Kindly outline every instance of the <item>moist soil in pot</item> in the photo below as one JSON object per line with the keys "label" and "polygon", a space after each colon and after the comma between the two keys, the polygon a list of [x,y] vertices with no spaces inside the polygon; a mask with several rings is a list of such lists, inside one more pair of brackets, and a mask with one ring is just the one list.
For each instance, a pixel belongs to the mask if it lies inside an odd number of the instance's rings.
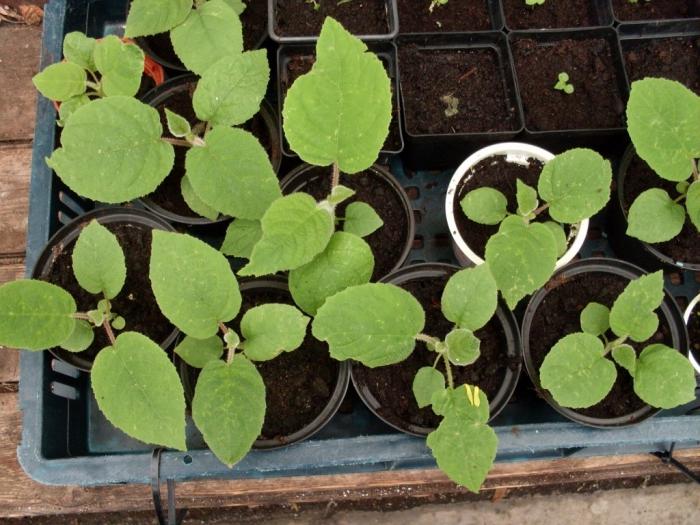
{"label": "moist soil in pot", "polygon": [[[636,198],[645,191],[654,188],[659,188],[666,191],[674,199],[680,195],[675,189],[676,183],[661,178],[649,167],[647,163],[635,154],[630,163],[624,180],[623,207],[626,214],[629,212],[629,208]],[[676,261],[687,263],[700,264],[700,234],[687,215],[685,222],[679,235],[669,241],[649,244],[664,254]]]}
{"label": "moist soil in pot", "polygon": [[507,26],[511,29],[539,29],[583,27],[597,25],[597,17],[595,4],[601,0],[559,0],[547,2],[541,5],[527,6],[523,0],[502,0],[502,4]]}
{"label": "moist soil in pot", "polygon": [[[414,350],[405,361],[392,365],[374,368],[370,368],[357,364],[353,364],[353,374],[355,381],[366,386],[379,403],[378,413],[393,424],[406,429],[407,423],[424,428],[436,428],[439,424],[442,417],[436,415],[430,407],[418,408],[412,390],[413,379],[420,368],[433,365],[437,354],[428,350],[423,342],[417,342]],[[498,318],[494,316],[486,325],[474,333],[481,341],[481,355],[475,363],[466,367],[452,366],[455,387],[464,384],[478,385],[491,400],[500,390],[508,368],[516,370],[519,365],[519,358],[507,356],[507,342]],[[426,334],[443,339],[455,326],[443,316],[441,309],[441,295],[449,277],[444,276],[411,280],[398,285],[415,296],[426,311]],[[437,368],[445,375],[444,365],[441,359]]]}
{"label": "moist soil in pot", "polygon": [[700,41],[700,36],[679,38],[664,38],[635,41],[622,41],[624,59],[628,76],[631,82],[648,77],[658,77],[679,81],[697,94],[700,94]]}
{"label": "moist soil in pot", "polygon": [[[352,202],[359,201],[367,203],[374,209],[384,222],[383,226],[363,239],[369,244],[375,259],[375,264],[372,280],[377,280],[391,272],[394,268],[406,245],[408,224],[403,204],[392,186],[372,172],[368,170],[352,175],[341,174],[340,183],[352,189],[356,192],[354,196],[337,206],[336,215],[344,218],[346,206]],[[331,176],[331,167],[310,167],[306,175],[312,181],[299,189],[314,197],[318,201],[325,199],[330,194]]]}
{"label": "moist soil in pot", "polygon": [[409,134],[448,134],[514,131],[517,125],[516,105],[506,92],[497,54],[492,49],[461,49],[455,50],[423,49],[411,45],[399,48],[401,83],[406,129]]}
{"label": "moist soil in pot", "polygon": [[[529,38],[519,38],[512,45],[518,81],[525,114],[526,127],[532,131],[603,129],[623,127],[625,103],[620,90],[612,51],[608,42],[601,38],[575,40],[567,39],[545,44]],[[573,95],[554,89],[560,72],[567,72],[575,89]]]}
{"label": "moist soil in pot", "polygon": [[639,1],[631,4],[629,0],[612,0],[613,11],[617,19],[624,21],[671,19],[677,19],[695,17],[700,13],[700,7],[697,0],[669,0]]}
{"label": "moist soil in pot", "polygon": [[[567,279],[554,281],[547,285],[549,290],[533,317],[529,335],[530,352],[535,369],[539,370],[546,356],[554,345],[564,336],[581,331],[580,324],[580,312],[591,302],[597,302],[611,308],[616,299],[630,282],[622,276],[599,272],[591,272],[577,275]],[[576,409],[577,413],[596,418],[614,418],[626,416],[642,408],[646,404],[634,394],[632,378],[626,370],[616,365],[617,369],[617,379],[611,391],[602,401],[591,407],[584,409]],[[627,341],[638,354],[649,344],[662,343],[672,346],[673,342],[670,329],[665,320],[657,310],[660,322],[659,328],[655,335],[644,343],[636,343],[630,340]],[[609,340],[615,339],[615,335],[610,332],[606,335]]]}
{"label": "moist soil in pot", "polygon": [[[110,231],[115,234],[124,252],[127,272],[124,286],[120,292],[111,302],[113,312],[123,317],[127,323],[124,330],[138,332],[145,335],[158,344],[163,343],[175,329],[160,311],[152,291],[149,275],[152,235],[152,230],[144,225],[122,222],[103,225]],[[55,246],[54,251],[61,250],[46,276],[40,278],[61,287],[70,293],[76,302],[78,312],[85,312],[95,309],[102,295],[89,293],[78,284],[73,272],[72,257],[75,240],[64,246]],[[94,332],[95,338],[90,347],[79,355],[86,360],[92,361],[100,351],[111,344],[103,328],[95,328]]]}
{"label": "moist soil in pot", "polygon": [[336,0],[316,0],[319,8],[315,8],[314,3],[307,0],[277,0],[277,6],[275,14],[275,31],[278,35],[286,37],[303,36],[319,36],[325,18],[329,16],[341,23],[346,30],[355,35],[380,35],[389,33],[389,23],[386,0],[353,0],[340,3]]}
{"label": "moist soil in pot", "polygon": [[486,0],[466,0],[450,1],[443,5],[436,5],[431,12],[430,7],[432,0],[397,0],[399,16],[399,27],[401,33],[421,33],[475,31],[492,30],[492,25]]}

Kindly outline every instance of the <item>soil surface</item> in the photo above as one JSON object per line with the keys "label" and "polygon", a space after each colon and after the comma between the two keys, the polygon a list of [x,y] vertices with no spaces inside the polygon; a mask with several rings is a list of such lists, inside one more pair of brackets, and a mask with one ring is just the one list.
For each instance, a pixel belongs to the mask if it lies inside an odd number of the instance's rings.
{"label": "soil surface", "polygon": [[634,41],[622,41],[623,53],[628,76],[631,82],[648,77],[658,77],[672,79],[680,82],[693,91],[700,94],[700,44],[700,37],[688,37],[686,38],[665,38]]}
{"label": "soil surface", "polygon": [[[625,213],[629,212],[629,207],[640,194],[648,189],[659,188],[666,191],[674,199],[680,195],[675,189],[676,183],[661,178],[640,158],[635,154],[628,169],[624,184],[623,197],[623,206]],[[679,235],[669,241],[661,243],[649,243],[664,254],[676,261],[688,263],[700,264],[700,233],[686,215],[686,221]]]}
{"label": "soil surface", "polygon": [[[410,425],[431,429],[437,427],[441,419],[428,407],[422,409],[418,408],[412,390],[413,379],[419,368],[433,365],[437,354],[428,350],[424,343],[418,341],[414,350],[406,360],[400,363],[372,369],[358,364],[353,364],[353,373],[355,380],[366,386],[381,405],[378,411],[381,416],[396,425],[405,428]],[[491,400],[498,392],[504,380],[507,368],[517,369],[519,359],[508,357],[506,339],[499,320],[495,315],[490,322],[474,334],[481,340],[481,355],[475,363],[466,367],[452,366],[455,387],[464,384],[478,385]],[[414,295],[426,311],[426,324],[425,333],[442,339],[455,326],[443,316],[441,309],[441,298],[448,276],[412,280],[398,285]],[[437,369],[445,373],[442,359]]]}
{"label": "soil surface", "polygon": [[612,0],[613,11],[617,19],[625,21],[638,20],[673,19],[694,17],[700,15],[700,3],[696,0],[668,0],[645,2],[647,1],[640,1],[636,3],[630,3],[629,0]]}
{"label": "soil surface", "polygon": [[[532,39],[523,38],[515,40],[512,46],[517,76],[525,114],[526,127],[534,131],[620,128],[624,125],[625,102],[618,84],[618,75],[610,46],[605,39],[561,40],[550,43],[541,43]],[[567,72],[575,89],[573,95],[554,89],[560,72]]]}
{"label": "soil surface", "polygon": [[492,30],[493,26],[491,21],[487,4],[487,0],[468,0],[450,1],[443,5],[436,5],[432,11],[429,10],[432,0],[397,0],[399,19],[399,27],[400,33],[458,32],[463,31]]}
{"label": "soil surface", "polygon": [[601,0],[558,0],[540,5],[527,6],[523,0],[502,0],[503,11],[508,28],[514,29],[564,28],[594,26],[600,23],[595,4]]}
{"label": "soil surface", "polygon": [[[589,303],[594,301],[610,307],[629,282],[623,277],[606,273],[597,272],[578,275],[564,281],[552,282],[548,285],[549,292],[540,305],[534,316],[529,337],[530,350],[534,366],[538,370],[552,347],[564,336],[581,331],[580,324],[580,313]],[[632,378],[626,370],[616,365],[617,369],[617,379],[610,393],[599,403],[586,409],[575,410],[589,417],[610,418],[626,416],[645,406],[644,402],[634,394]],[[667,322],[657,309],[660,323],[658,332],[643,344],[636,343],[631,340],[627,341],[638,354],[648,345],[654,343],[663,343],[672,346],[672,340]],[[610,331],[607,335],[609,339],[617,337]]]}
{"label": "soil surface", "polygon": [[415,46],[406,46],[399,49],[402,97],[404,106],[405,124],[407,132],[415,134],[445,134],[511,131],[517,130],[516,104],[507,94],[497,54],[492,49],[463,49],[455,50],[421,49]]}
{"label": "soil surface", "polygon": [[[340,183],[354,190],[357,194],[336,207],[336,214],[339,218],[344,216],[347,205],[352,202],[359,201],[367,203],[374,209],[384,222],[383,226],[364,239],[369,245],[374,255],[375,265],[372,281],[376,281],[391,272],[399,261],[408,241],[408,223],[403,203],[393,186],[369,170],[351,175],[341,174]],[[301,186],[290,187],[284,192],[304,191],[318,200],[326,199],[330,191],[331,167],[311,167],[306,173],[309,181]]]}
{"label": "soil surface", "polygon": [[352,0],[340,3],[336,0],[316,0],[318,8],[309,0],[277,0],[277,7],[275,13],[275,32],[282,36],[319,36],[325,17],[330,16],[342,24],[344,28],[354,35],[382,35],[390,33],[386,0]]}
{"label": "soil surface", "polygon": [[[173,327],[160,311],[152,291],[149,276],[149,269],[151,252],[152,230],[142,225],[130,223],[114,223],[103,225],[110,231],[115,234],[124,252],[127,271],[125,284],[120,293],[111,301],[112,312],[123,317],[127,322],[124,330],[140,332],[159,344],[163,343],[173,331]],[[72,258],[75,240],[65,246],[55,259],[47,275],[40,278],[57,285],[69,292],[76,302],[78,312],[85,312],[95,309],[99,301],[103,298],[101,294],[92,294],[80,287],[73,273]],[[101,349],[111,345],[103,328],[94,330],[95,337],[91,346],[85,351],[76,355],[80,358],[92,362]],[[58,250],[62,246],[58,246],[53,250]],[[115,330],[115,337],[120,332]]]}

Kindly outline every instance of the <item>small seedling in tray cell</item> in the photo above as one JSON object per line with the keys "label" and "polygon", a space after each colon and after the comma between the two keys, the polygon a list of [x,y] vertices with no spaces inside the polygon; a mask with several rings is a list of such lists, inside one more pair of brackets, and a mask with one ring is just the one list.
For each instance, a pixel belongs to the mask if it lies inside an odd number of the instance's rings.
{"label": "small seedling in tray cell", "polygon": [[567,72],[562,72],[558,74],[558,78],[556,84],[554,85],[554,89],[559,90],[563,92],[568,95],[573,94],[575,90],[574,86],[570,82],[570,78]]}

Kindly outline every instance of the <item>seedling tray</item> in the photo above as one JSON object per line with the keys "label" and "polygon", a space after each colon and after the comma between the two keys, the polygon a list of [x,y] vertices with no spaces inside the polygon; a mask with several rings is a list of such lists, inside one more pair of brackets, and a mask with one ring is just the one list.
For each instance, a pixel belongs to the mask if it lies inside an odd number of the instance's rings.
{"label": "seedling tray", "polygon": [[[110,425],[102,416],[91,393],[89,375],[59,361],[46,352],[21,353],[20,404],[23,415],[22,441],[17,453],[21,464],[30,477],[45,484],[88,486],[121,483],[149,483],[152,448],[131,439]],[[262,478],[297,475],[317,475],[431,467],[435,465],[424,440],[399,433],[374,418],[351,390],[345,406],[324,430],[306,442],[271,451],[254,451],[232,469],[228,469],[207,450],[192,423],[188,423],[188,453],[165,451],[161,457],[161,478],[180,480],[223,478]],[[700,405],[698,401],[672,411],[666,411],[637,426],[607,430],[588,428],[566,421],[535,395],[526,375],[522,375],[516,395],[493,423],[500,440],[497,461],[511,461],[666,450],[674,442],[677,448],[700,446],[700,415],[686,415]],[[49,237],[64,224],[95,205],[77,198],[57,180],[43,161],[56,146],[55,113],[50,101],[39,98],[32,170],[26,267],[29,275]],[[428,261],[454,262],[443,212],[444,195],[451,172],[408,171],[396,157],[390,167],[411,197],[417,220],[417,238],[407,264]],[[117,31],[123,21],[125,0],[54,0],[46,4],[42,67],[59,60],[64,33],[81,29],[94,36]],[[583,256],[611,254],[605,236],[604,223],[600,217],[594,223],[591,238],[584,247]],[[668,285],[675,295],[691,299],[700,287],[691,273],[677,273],[669,277]],[[198,234],[201,230],[190,229],[189,233]]]}

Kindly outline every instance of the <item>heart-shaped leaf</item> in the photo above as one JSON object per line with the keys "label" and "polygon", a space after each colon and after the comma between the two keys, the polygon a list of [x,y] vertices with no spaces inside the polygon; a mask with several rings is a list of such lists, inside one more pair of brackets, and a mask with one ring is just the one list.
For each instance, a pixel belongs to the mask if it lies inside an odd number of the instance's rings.
{"label": "heart-shaped leaf", "polygon": [[144,53],[136,44],[124,43],[117,37],[113,35],[108,35],[95,44],[94,53],[95,66],[101,75],[100,85],[103,92],[106,96],[113,96],[117,95],[132,96],[136,95],[140,86],[144,68]]}
{"label": "heart-shaped leaf", "polygon": [[636,198],[629,209],[627,235],[650,243],[663,242],[670,240],[679,234],[685,221],[685,211],[682,205],[674,202],[665,190],[654,188],[645,191]]}
{"label": "heart-shaped leaf", "polygon": [[694,370],[689,360],[676,350],[661,344],[653,344],[646,347],[640,354],[634,376],[634,391],[642,400],[654,407],[668,409],[693,401],[695,397],[696,380]]}
{"label": "heart-shaped leaf", "polygon": [[447,357],[452,364],[459,366],[466,366],[475,362],[480,357],[480,341],[471,330],[465,329],[454,329],[447,334],[445,341],[447,348]]}
{"label": "heart-shaped leaf", "polygon": [[60,62],[62,63],[52,64],[36,75],[32,79],[34,85],[40,93],[50,100],[59,101],[64,101],[76,96],[83,94],[86,90],[86,84],[87,78],[85,70],[78,65],[71,62]]}
{"label": "heart-shaped leaf", "polygon": [[174,352],[182,358],[189,366],[197,368],[204,368],[209,362],[218,360],[222,357],[224,349],[222,339],[218,335],[203,339],[198,339],[187,336],[175,347]]}
{"label": "heart-shaped leaf", "polygon": [[465,328],[474,331],[482,327],[491,319],[497,308],[498,292],[496,282],[491,274],[488,264],[484,263],[476,267],[462,270],[454,274],[448,281],[443,292],[441,302],[442,311],[446,318],[461,328]]}
{"label": "heart-shaped leaf", "polygon": [[507,216],[507,199],[501,192],[495,189],[487,187],[482,187],[469,192],[462,200],[460,204],[462,210],[469,219],[480,224],[491,225],[495,225],[501,222]]}
{"label": "heart-shaped leaf", "polygon": [[652,274],[642,276],[630,282],[616,300],[610,312],[610,327],[618,337],[629,337],[636,342],[643,342],[650,338],[656,332],[659,322],[658,317],[654,312],[661,304],[664,298],[663,281],[663,275],[660,270]]}
{"label": "heart-shaped leaf", "polygon": [[610,318],[610,309],[604,305],[595,302],[591,302],[583,309],[580,315],[580,324],[583,332],[596,336],[603,335],[609,329],[610,325],[609,316]]}
{"label": "heart-shaped leaf", "polygon": [[126,277],[126,269],[125,256],[116,236],[93,219],[81,232],[76,242],[72,256],[73,269],[76,279],[82,288],[93,294],[103,294],[108,300],[117,296],[123,287]]}
{"label": "heart-shaped leaf", "polygon": [[431,367],[423,367],[418,370],[413,380],[412,389],[413,393],[419,408],[423,408],[431,404],[433,395],[445,390],[445,379],[442,373]]}
{"label": "heart-shaped leaf", "polygon": [[90,71],[95,72],[96,68],[93,56],[96,40],[87,36],[83,33],[75,31],[66,34],[63,44],[63,54],[66,60],[83,68]]}
{"label": "heart-shaped leaf", "polygon": [[131,38],[156,34],[168,31],[180,24],[186,19],[192,8],[193,0],[133,0],[127,18],[125,36]]}
{"label": "heart-shaped leaf", "polygon": [[612,349],[611,355],[614,361],[620,366],[626,369],[633,378],[636,373],[636,368],[637,356],[632,346],[625,344],[620,344]]}
{"label": "heart-shaped leaf", "polygon": [[241,332],[245,340],[240,346],[244,349],[246,356],[253,361],[265,361],[275,358],[281,353],[296,350],[304,341],[309,318],[305,316],[295,307],[284,304],[271,303],[258,306],[246,311],[241,321]]}

